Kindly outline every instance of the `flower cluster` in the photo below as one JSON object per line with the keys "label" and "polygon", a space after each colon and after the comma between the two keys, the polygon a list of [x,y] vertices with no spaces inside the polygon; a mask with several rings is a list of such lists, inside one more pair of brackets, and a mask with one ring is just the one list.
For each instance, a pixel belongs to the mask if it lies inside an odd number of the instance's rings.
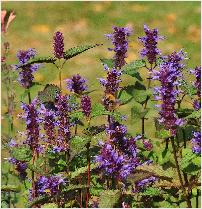
{"label": "flower cluster", "polygon": [[24,143],[29,145],[32,150],[40,151],[39,150],[40,148],[39,143],[39,133],[40,129],[39,125],[40,121],[39,114],[37,106],[38,102],[35,98],[31,103],[32,104],[28,104],[22,103],[21,107],[24,111],[24,113],[21,117],[26,120],[26,130],[27,138],[25,142]]}
{"label": "flower cluster", "polygon": [[55,57],[59,59],[63,58],[64,54],[64,39],[63,34],[59,31],[57,31],[54,35],[53,40],[54,38],[53,48],[54,46],[54,53]]}
{"label": "flower cluster", "polygon": [[[183,120],[182,119],[178,119],[176,114],[175,107],[176,100],[177,96],[180,92],[176,87],[177,87],[179,83],[177,80],[178,79],[182,77],[182,75],[180,69],[176,66],[179,66],[179,63],[170,60],[168,61],[164,61],[160,66],[160,71],[153,71],[153,79],[159,80],[162,86],[154,88],[156,96],[154,99],[159,100],[163,103],[159,106],[161,107],[160,114],[161,118],[159,120],[160,123],[164,124],[164,125],[166,129],[171,131],[172,135],[176,135],[176,127],[181,125],[183,124]],[[183,59],[178,59],[181,60]]]}
{"label": "flower cluster", "polygon": [[194,153],[199,154],[201,153],[201,132],[193,132],[192,145],[193,145],[192,149]]}
{"label": "flower cluster", "polygon": [[147,36],[141,37],[139,37],[139,40],[143,43],[144,47],[141,51],[140,53],[142,57],[147,57],[148,61],[151,65],[154,63],[156,63],[157,56],[161,54],[159,49],[157,48],[158,40],[163,39],[163,37],[161,36],[159,36],[158,31],[157,29],[150,30],[145,24],[144,26],[144,31],[146,35]]}
{"label": "flower cluster", "polygon": [[19,73],[19,77],[18,80],[23,87],[26,88],[30,88],[32,86],[32,82],[34,78],[33,73],[33,72],[37,71],[40,66],[39,64],[34,64],[22,66],[22,65],[27,63],[30,59],[35,57],[36,55],[36,51],[34,49],[30,48],[30,49],[23,51],[25,50],[19,50],[17,54],[17,57],[19,61],[19,64],[13,66],[17,70],[21,69]]}
{"label": "flower cluster", "polygon": [[134,138],[126,138],[127,130],[125,126],[118,123],[119,122],[113,122],[106,130],[107,134],[109,134],[109,139],[105,144],[101,142],[100,143],[101,148],[101,152],[99,156],[96,157],[96,161],[99,162],[99,167],[103,169],[104,170],[106,175],[108,175],[116,177],[116,179],[123,180],[139,165],[140,165],[140,161],[137,155],[138,152],[136,146],[136,141],[142,137],[138,136]]}
{"label": "flower cluster", "polygon": [[[56,175],[54,176],[48,176],[50,177],[44,176],[40,176],[38,180],[36,182],[35,189],[36,197],[37,197],[44,194],[48,194],[52,195],[56,194],[59,190],[59,188],[61,185],[65,185],[65,181],[63,177],[60,175]],[[32,190],[30,192],[32,195]]]}
{"label": "flower cluster", "polygon": [[87,95],[83,95],[81,99],[81,106],[83,114],[87,117],[89,117],[91,112],[91,108],[92,110],[91,105],[91,98]]}
{"label": "flower cluster", "polygon": [[68,89],[73,92],[77,94],[82,94],[86,89],[87,91],[86,79],[82,78],[78,73],[77,75],[73,75],[71,79],[66,79],[67,85],[67,89]]}
{"label": "flower cluster", "polygon": [[193,70],[191,70],[191,73],[195,75],[196,79],[196,81],[194,83],[195,88],[197,89],[197,93],[198,99],[196,100],[194,100],[194,104],[193,105],[195,110],[199,110],[201,107],[201,67],[197,67]]}
{"label": "flower cluster", "polygon": [[15,168],[16,170],[19,174],[21,180],[25,180],[25,179],[27,176],[27,171],[26,173],[27,165],[25,162],[17,160],[18,159],[13,158],[9,158],[8,161],[14,165],[15,165]]}
{"label": "flower cluster", "polygon": [[144,189],[148,186],[155,182],[158,178],[153,176],[152,176],[148,178],[146,178],[144,179],[137,182],[136,181],[135,188],[135,192],[136,192],[140,191]]}
{"label": "flower cluster", "polygon": [[125,27],[118,27],[114,26],[113,28],[114,32],[111,34],[107,34],[106,37],[111,40],[114,46],[114,48],[108,50],[112,50],[115,52],[114,59],[115,68],[117,68],[121,69],[126,63],[125,58],[127,57],[128,43],[128,38],[131,34],[131,30],[129,28]]}

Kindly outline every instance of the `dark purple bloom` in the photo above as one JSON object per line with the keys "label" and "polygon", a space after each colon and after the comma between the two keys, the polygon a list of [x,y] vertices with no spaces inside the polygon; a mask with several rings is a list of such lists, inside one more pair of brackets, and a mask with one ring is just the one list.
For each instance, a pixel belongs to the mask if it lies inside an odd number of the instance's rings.
{"label": "dark purple bloom", "polygon": [[119,89],[119,84],[121,81],[120,77],[122,73],[120,72],[122,71],[116,70],[114,67],[112,70],[108,69],[107,75],[107,79],[102,79],[104,78],[99,79],[101,84],[101,85],[105,87],[105,94],[110,94],[115,95],[115,94]]}
{"label": "dark purple bloom", "polygon": [[187,53],[183,52],[183,50],[178,51],[180,52],[175,52],[175,51],[171,54],[167,56],[164,57],[167,59],[167,62],[172,63],[173,67],[178,70],[180,70],[184,68],[184,64],[182,64],[182,61],[186,58],[186,54]]}
{"label": "dark purple bloom", "polygon": [[137,182],[136,185],[136,186],[138,189],[139,191],[139,189],[143,189],[147,186],[151,185],[153,183],[157,180],[157,178],[153,176],[150,177]]}
{"label": "dark purple bloom", "polygon": [[153,146],[151,142],[149,141],[151,140],[143,140],[143,144],[145,149],[149,151],[152,150]]}
{"label": "dark purple bloom", "polygon": [[9,158],[8,161],[14,165],[15,165],[15,168],[16,170],[19,174],[21,180],[25,180],[25,179],[27,176],[27,171],[26,173],[27,166],[28,165],[24,162],[18,160],[14,158]]}
{"label": "dark purple bloom", "polygon": [[37,100],[33,100],[31,104],[28,104],[22,103],[21,107],[24,111],[24,113],[22,116],[23,120],[24,118],[26,122],[26,130],[27,138],[25,142],[24,143],[29,145],[32,150],[37,150],[37,149],[39,146],[39,130],[40,132],[39,123],[40,123],[39,114],[37,107]]}
{"label": "dark purple bloom", "polygon": [[91,106],[91,98],[87,95],[83,95],[81,101],[81,106],[83,113],[86,117],[89,117],[92,109]]}
{"label": "dark purple bloom", "polygon": [[63,149],[63,151],[68,149],[69,148],[70,132],[69,111],[70,113],[71,109],[71,108],[69,104],[69,97],[65,95],[66,96],[59,95],[57,98],[56,106],[57,110],[56,114],[57,118],[57,122],[56,125],[58,128],[58,133],[57,144],[56,142],[57,147],[62,147]]}
{"label": "dark purple bloom", "polygon": [[[62,185],[66,185],[65,184],[64,178],[60,175],[55,175],[57,176],[40,176],[36,183],[36,195],[37,197],[44,194],[54,195],[59,191],[59,187]],[[32,189],[31,192],[32,194]]]}
{"label": "dark purple bloom", "polygon": [[113,49],[109,49],[110,51],[113,50],[115,53],[114,58],[115,68],[117,68],[121,69],[126,63],[125,58],[127,57],[128,43],[128,38],[131,34],[131,30],[129,28],[125,27],[126,28],[118,27],[115,26],[113,27],[114,31],[112,34],[108,34],[105,36],[109,39],[111,39],[114,46],[114,48]]}
{"label": "dark purple bloom", "polygon": [[199,110],[201,107],[201,67],[196,67],[195,69],[190,71],[191,73],[195,75],[196,79],[194,83],[193,84],[197,91],[197,93],[198,99],[194,101],[194,104],[193,105],[195,110]]}
{"label": "dark purple bloom", "polygon": [[149,63],[151,64],[155,63],[158,55],[160,55],[160,51],[157,47],[158,41],[159,40],[164,38],[161,36],[159,36],[158,31],[157,29],[150,30],[145,24],[144,27],[144,31],[146,35],[147,36],[141,37],[139,39],[143,44],[144,48],[142,49],[140,53],[142,57],[146,56],[148,60]]}
{"label": "dark purple bloom", "polygon": [[78,73],[77,75],[73,75],[71,79],[66,79],[67,85],[67,89],[69,89],[69,90],[74,92],[78,94],[82,94],[86,89],[87,91],[86,79],[82,78]]}
{"label": "dark purple bloom", "polygon": [[176,135],[176,127],[179,126],[183,125],[183,121],[182,119],[178,119],[176,114],[175,105],[177,96],[180,92],[181,91],[177,90],[178,83],[177,79],[179,79],[182,75],[180,71],[180,70],[174,67],[173,62],[168,62],[164,61],[160,66],[160,71],[153,71],[154,76],[153,79],[159,80],[162,86],[154,88],[156,96],[154,99],[159,100],[163,103],[159,106],[161,107],[160,113],[159,113],[161,117],[160,116],[159,122],[163,124],[164,125],[166,129],[171,131],[172,135]]}
{"label": "dark purple bloom", "polygon": [[26,88],[30,88],[32,86],[33,78],[34,80],[33,72],[37,71],[40,66],[40,64],[34,64],[23,66],[20,65],[25,64],[30,60],[30,59],[35,57],[36,53],[36,51],[35,50],[30,48],[31,49],[25,50],[27,51],[22,50],[18,51],[17,56],[19,60],[19,64],[13,66],[17,70],[21,69],[19,73],[19,77],[18,80],[23,87]]}
{"label": "dark purple bloom", "polygon": [[199,154],[201,154],[201,132],[193,132],[192,145],[193,145],[192,149],[194,153]]}
{"label": "dark purple bloom", "polygon": [[53,48],[54,46],[54,53],[55,57],[59,59],[63,58],[64,54],[64,39],[63,34],[59,31],[57,31],[54,35],[53,40],[54,38]]}

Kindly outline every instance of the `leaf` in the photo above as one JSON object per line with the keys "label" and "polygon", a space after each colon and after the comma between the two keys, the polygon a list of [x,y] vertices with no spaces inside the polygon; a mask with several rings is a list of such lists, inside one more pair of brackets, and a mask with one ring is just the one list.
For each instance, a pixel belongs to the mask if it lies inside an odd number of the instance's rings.
{"label": "leaf", "polygon": [[102,192],[100,196],[99,207],[100,208],[111,208],[115,207],[116,203],[118,203],[119,199],[121,195],[121,192],[118,190],[106,190]]}
{"label": "leaf", "polygon": [[196,119],[200,119],[201,117],[201,110],[197,110],[199,111],[193,111],[192,113],[185,117],[187,119],[192,118]]}
{"label": "leaf", "polygon": [[105,131],[106,127],[104,123],[103,125],[97,126],[91,126],[85,129],[84,130],[83,132],[85,135],[92,136],[96,135],[104,131]]}
{"label": "leaf", "polygon": [[[80,176],[81,175],[86,173],[88,169],[88,166],[83,167],[79,168],[75,171],[71,172],[70,173],[70,178],[73,179],[74,179]],[[96,167],[97,169],[98,164],[96,163],[92,163],[90,166],[91,170],[95,169]]]}
{"label": "leaf", "polygon": [[93,45],[85,45],[71,48],[64,52],[64,59],[68,60],[69,59],[78,55],[88,50],[97,46],[103,45],[101,44],[95,44]]}
{"label": "leaf", "polygon": [[140,68],[145,67],[145,61],[143,60],[136,60],[132,62],[125,65],[122,69],[122,73],[125,74],[129,75],[136,78],[141,81],[143,81],[143,80],[140,75],[138,71]]}
{"label": "leaf", "polygon": [[162,138],[163,139],[171,137],[171,134],[169,130],[161,129],[163,130],[156,131],[155,135],[156,135],[157,138]]}
{"label": "leaf", "polygon": [[196,95],[197,91],[196,88],[191,84],[187,82],[189,81],[183,80],[181,81],[181,85],[180,85],[182,90],[191,97],[194,95]]}
{"label": "leaf", "polygon": [[75,137],[71,138],[70,143],[71,149],[72,151],[77,153],[83,149],[90,140],[88,137],[74,136]]}
{"label": "leaf", "polygon": [[141,195],[146,196],[151,196],[149,197],[155,196],[159,196],[161,194],[161,190],[159,188],[149,187],[145,189],[144,192],[141,193]]}
{"label": "leaf", "polygon": [[145,109],[145,111],[142,107],[142,105],[136,102],[135,102],[133,107],[131,109],[131,118],[134,120],[138,120],[142,118],[147,114],[148,110],[149,109]]}
{"label": "leaf", "polygon": [[87,185],[79,185],[81,184],[75,185],[71,184],[66,187],[61,190],[65,192],[71,192],[69,191],[75,190],[87,188]]}
{"label": "leaf", "polygon": [[53,57],[38,57],[31,59],[26,63],[19,66],[20,67],[24,67],[28,65],[39,63],[55,63],[55,62],[57,59]]}
{"label": "leaf", "polygon": [[44,204],[50,201],[50,197],[46,195],[41,195],[43,196],[40,196],[36,198],[34,198],[31,202],[30,201],[27,205],[28,208],[32,208],[33,206],[38,205]]}
{"label": "leaf", "polygon": [[113,117],[115,121],[119,122],[120,124],[122,122],[124,118],[122,114],[120,112],[116,111],[112,112],[106,112],[105,115],[109,115]]}
{"label": "leaf", "polygon": [[19,147],[13,147],[11,151],[11,153],[12,157],[20,161],[24,161],[27,162],[31,160],[32,156],[32,154],[30,148],[26,146],[21,146]]}
{"label": "leaf", "polygon": [[114,60],[113,59],[109,59],[103,58],[104,59],[100,59],[103,65],[107,65],[109,68],[113,68],[114,66]]}
{"label": "leaf", "polygon": [[20,190],[19,184],[18,186],[14,185],[2,185],[1,188],[2,191],[7,192],[20,192],[21,188]]}
{"label": "leaf", "polygon": [[183,108],[177,109],[177,112],[176,112],[179,118],[183,118],[189,116],[193,111],[193,109]]}
{"label": "leaf", "polygon": [[119,93],[118,98],[123,106],[123,104],[125,104],[129,103],[133,98],[126,90],[122,89],[121,89]]}
{"label": "leaf", "polygon": [[40,207],[43,208],[58,208],[57,204],[53,203],[47,203],[42,206]]}
{"label": "leaf", "polygon": [[91,115],[92,118],[95,117],[103,115],[107,112],[104,107],[104,106],[98,103],[99,104],[95,104],[92,106],[92,110]]}

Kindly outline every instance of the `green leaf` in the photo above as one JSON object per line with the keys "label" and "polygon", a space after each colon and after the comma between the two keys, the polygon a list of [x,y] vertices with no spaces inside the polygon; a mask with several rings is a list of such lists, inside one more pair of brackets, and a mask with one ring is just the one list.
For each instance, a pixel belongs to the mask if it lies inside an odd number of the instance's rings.
{"label": "green leaf", "polygon": [[133,107],[131,109],[131,118],[134,120],[138,120],[144,117],[145,117],[146,113],[147,115],[148,109],[143,109],[142,105],[136,102],[135,102]]}
{"label": "green leaf", "polygon": [[91,117],[95,117],[103,115],[107,112],[102,104],[96,103],[98,104],[94,104],[92,107]]}
{"label": "green leaf", "polygon": [[193,109],[183,108],[177,109],[177,112],[176,112],[179,118],[183,118],[189,116],[193,111]]}
{"label": "green leaf", "polygon": [[113,68],[114,66],[114,60],[113,59],[109,59],[103,58],[104,59],[100,59],[103,65],[107,65],[109,68]]}
{"label": "green leaf", "polygon": [[30,202],[26,205],[28,206],[26,207],[31,208],[34,206],[40,204],[38,205],[44,204],[48,202],[49,202],[50,198],[50,197],[46,195],[41,195],[43,196],[40,196],[34,199]]}
{"label": "green leaf", "polygon": [[85,45],[71,48],[64,52],[64,59],[65,59],[67,60],[72,58],[88,50],[97,46],[103,45],[101,44],[95,44],[93,45]]}
{"label": "green leaf", "polygon": [[20,67],[23,67],[31,64],[40,63],[55,63],[55,62],[57,59],[53,57],[38,57],[31,59],[26,63],[21,65]]}
{"label": "green leaf", "polygon": [[47,203],[42,206],[40,207],[43,208],[58,208],[57,204],[53,203]]}
{"label": "green leaf", "polygon": [[75,185],[71,184],[66,187],[62,189],[62,191],[67,192],[69,192],[73,190],[77,190],[87,188],[87,185],[79,185],[81,184]]}
{"label": "green leaf", "polygon": [[159,196],[161,194],[161,190],[159,188],[149,187],[145,189],[144,192],[141,193],[141,195],[146,196],[151,196],[149,197],[155,196]]}
{"label": "green leaf", "polygon": [[118,190],[106,190],[102,192],[100,196],[99,207],[102,208],[111,208],[115,207],[115,206],[118,202],[121,195],[121,192]]}
{"label": "green leaf", "polygon": [[124,117],[123,116],[120,112],[116,111],[112,112],[106,112],[105,115],[109,115],[113,117],[115,121],[119,122],[119,124],[122,120],[123,122]]}
{"label": "green leaf", "polygon": [[156,131],[156,133],[155,133],[157,138],[162,138],[163,139],[171,137],[171,134],[169,130],[161,129],[163,130]]}
{"label": "green leaf", "polygon": [[75,137],[71,138],[70,143],[71,149],[72,151],[77,153],[81,151],[86,145],[89,141],[90,143],[90,139],[88,137],[74,136]]}
{"label": "green leaf", "polygon": [[30,161],[32,157],[32,153],[29,147],[25,146],[21,146],[19,147],[13,147],[11,151],[11,153],[12,157],[13,157],[18,160],[20,161],[24,161],[26,162]]}
{"label": "green leaf", "polygon": [[194,95],[196,95],[197,91],[195,87],[190,83],[187,82],[189,81],[183,80],[181,81],[181,85],[180,85],[182,90],[191,97]]}
{"label": "green leaf", "polygon": [[20,190],[19,184],[18,186],[14,185],[2,185],[1,188],[2,191],[7,192],[20,192],[21,188]]}
{"label": "green leaf", "polygon": [[197,157],[192,160],[192,161],[194,164],[195,165],[199,167],[201,166],[201,157],[197,156]]}
{"label": "green leaf", "polygon": [[122,69],[122,73],[125,74],[129,75],[136,78],[141,81],[143,81],[143,80],[140,75],[138,71],[140,68],[145,67],[145,61],[143,60],[136,60],[132,62],[125,65]]}
{"label": "green leaf", "polygon": [[201,110],[197,110],[199,111],[193,111],[192,113],[185,117],[187,119],[192,118],[196,119],[200,119],[201,117]]}
{"label": "green leaf", "polygon": [[123,106],[123,104],[125,104],[129,103],[133,98],[126,90],[122,89],[121,89],[119,93],[118,98]]}

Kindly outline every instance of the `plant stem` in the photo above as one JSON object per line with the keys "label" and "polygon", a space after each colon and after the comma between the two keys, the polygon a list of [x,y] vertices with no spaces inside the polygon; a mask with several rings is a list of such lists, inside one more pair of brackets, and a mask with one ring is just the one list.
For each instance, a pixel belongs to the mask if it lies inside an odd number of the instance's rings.
{"label": "plant stem", "polygon": [[90,141],[87,145],[87,162],[88,166],[87,177],[87,187],[86,202],[86,208],[88,208],[88,206],[90,195],[90,175],[91,177],[90,170],[90,149],[89,151],[90,145]]}
{"label": "plant stem", "polygon": [[199,208],[199,189],[197,189],[196,204],[196,208]]}
{"label": "plant stem", "polygon": [[59,75],[60,87],[60,89],[62,89],[61,78],[61,70],[60,68]]}
{"label": "plant stem", "polygon": [[178,174],[178,175],[180,182],[184,195],[185,196],[188,208],[192,208],[190,199],[189,198],[184,187],[184,185],[182,177],[180,171],[180,169],[177,157],[176,149],[174,141],[174,137],[172,137],[170,138],[173,150],[174,157],[175,161]]}

